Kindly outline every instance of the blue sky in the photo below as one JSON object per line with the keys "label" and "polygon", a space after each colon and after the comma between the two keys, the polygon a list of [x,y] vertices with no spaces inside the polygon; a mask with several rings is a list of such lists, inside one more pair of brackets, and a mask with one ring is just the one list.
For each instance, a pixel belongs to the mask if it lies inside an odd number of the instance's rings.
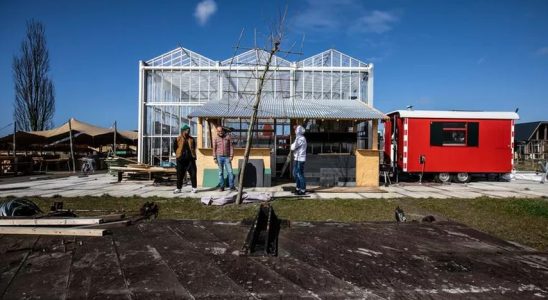
{"label": "blue sky", "polygon": [[[286,50],[296,41],[299,52],[304,33],[303,55],[288,58],[299,60],[332,47],[364,61],[375,63],[375,107],[386,112],[412,104],[417,109],[513,110],[519,106],[521,122],[548,119],[548,1],[463,1],[410,1],[309,0],[305,1],[236,1],[222,0],[188,1],[13,1],[1,0],[0,6],[0,128],[12,121],[13,101],[12,58],[18,51],[25,32],[25,22],[33,17],[45,23],[50,54],[52,75],[56,89],[57,108],[54,123],[58,126],[70,117],[108,127],[115,119],[122,129],[137,129],[138,61],[151,59],[180,45],[216,60],[222,60],[232,55],[241,30],[245,29],[242,46],[252,46],[254,28],[260,41],[287,2],[288,8]],[[8,134],[5,128],[0,135]]]}

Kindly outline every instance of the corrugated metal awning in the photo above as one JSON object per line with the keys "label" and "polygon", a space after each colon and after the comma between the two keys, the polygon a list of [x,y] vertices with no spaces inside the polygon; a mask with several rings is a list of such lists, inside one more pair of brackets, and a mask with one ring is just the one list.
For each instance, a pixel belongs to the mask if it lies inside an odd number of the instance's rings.
{"label": "corrugated metal awning", "polygon": [[[378,110],[358,100],[307,100],[275,99],[271,98],[261,100],[258,113],[258,118],[295,119],[321,119],[344,120],[362,120],[387,119],[387,116]],[[254,100],[223,100],[219,101],[211,101],[196,109],[188,117],[219,118],[251,118],[253,111],[253,106]]]}

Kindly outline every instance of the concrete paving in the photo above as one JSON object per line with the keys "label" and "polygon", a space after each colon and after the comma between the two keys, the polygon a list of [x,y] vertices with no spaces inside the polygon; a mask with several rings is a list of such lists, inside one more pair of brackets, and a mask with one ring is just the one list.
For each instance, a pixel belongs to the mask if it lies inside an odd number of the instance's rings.
{"label": "concrete paving", "polygon": [[[12,180],[5,183],[0,182],[0,197],[15,196],[15,197],[34,196],[52,197],[57,196],[71,197],[80,196],[95,196],[108,195],[118,197],[131,196],[172,198],[179,197],[186,197],[199,198],[204,196],[225,194],[229,192],[219,192],[211,188],[198,188],[198,193],[192,194],[189,186],[184,187],[182,194],[172,194],[174,186],[156,185],[151,181],[124,180],[120,183],[116,182],[116,177],[106,174],[96,174],[85,177],[75,176],[47,179],[33,178],[19,182]],[[385,199],[406,197],[411,198],[475,198],[479,197],[502,198],[510,197],[531,198],[548,197],[548,184],[539,184],[540,176],[533,174],[518,173],[511,182],[477,181],[465,184],[442,184],[427,182],[422,184],[410,182],[395,184],[385,187],[381,187],[377,192],[351,192],[347,193],[341,192],[322,192],[310,193],[309,197],[313,199],[331,199],[335,198],[352,199]],[[275,197],[290,196],[290,192],[284,190],[282,185],[273,187],[245,189],[246,191],[265,192],[271,192]]]}

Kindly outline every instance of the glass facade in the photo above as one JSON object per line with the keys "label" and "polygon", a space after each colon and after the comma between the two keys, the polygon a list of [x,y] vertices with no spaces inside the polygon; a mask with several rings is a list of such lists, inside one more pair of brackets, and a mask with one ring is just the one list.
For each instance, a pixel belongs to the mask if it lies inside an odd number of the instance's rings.
{"label": "glass facade", "polygon": [[[139,161],[156,166],[162,161],[169,160],[172,152],[172,140],[178,135],[181,124],[190,125],[192,135],[197,135],[197,120],[186,117],[196,108],[209,101],[218,101],[225,102],[229,105],[251,105],[256,96],[259,84],[259,77],[263,72],[269,53],[259,49],[253,49],[223,61],[215,61],[184,48],[178,48],[141,64],[140,68],[139,119]],[[331,49],[298,62],[291,62],[275,55],[266,77],[261,97],[276,99],[320,99],[337,101],[355,99],[362,101],[372,106],[372,84],[373,66],[355,59],[336,50]],[[273,146],[274,141],[265,132],[274,125],[266,122],[257,131],[260,137],[256,141],[263,146]],[[247,132],[238,132],[238,139],[244,139]],[[225,125],[234,122],[245,122],[240,120],[224,120]],[[240,124],[238,131],[246,128],[246,124]]]}

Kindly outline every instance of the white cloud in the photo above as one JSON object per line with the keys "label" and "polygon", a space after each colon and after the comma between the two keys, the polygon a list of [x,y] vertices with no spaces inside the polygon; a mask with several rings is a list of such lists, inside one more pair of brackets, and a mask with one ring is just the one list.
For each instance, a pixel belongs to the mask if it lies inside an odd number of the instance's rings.
{"label": "white cloud", "polygon": [[297,13],[291,20],[291,25],[299,31],[308,32],[339,33],[342,31],[350,33],[373,33],[380,34],[391,30],[395,24],[399,21],[399,17],[397,13],[387,11],[375,10],[368,10],[361,0],[307,0],[304,8]]}
{"label": "white cloud", "polygon": [[306,7],[294,17],[292,21],[293,25],[300,30],[305,31],[332,31],[337,30],[343,26],[344,20],[341,16],[348,15],[348,11],[356,5],[353,0],[307,0]]}
{"label": "white cloud", "polygon": [[540,56],[548,55],[548,47],[541,47],[543,48],[539,48],[536,52],[537,55],[542,55]]}
{"label": "white cloud", "polygon": [[217,10],[217,5],[215,1],[213,0],[203,0],[197,4],[194,15],[201,26],[205,25],[209,19]]}
{"label": "white cloud", "polygon": [[389,31],[393,28],[394,24],[399,21],[399,17],[392,13],[384,11],[374,10],[373,12],[367,13],[358,19],[357,23],[352,28],[357,31],[375,33],[380,34]]}

